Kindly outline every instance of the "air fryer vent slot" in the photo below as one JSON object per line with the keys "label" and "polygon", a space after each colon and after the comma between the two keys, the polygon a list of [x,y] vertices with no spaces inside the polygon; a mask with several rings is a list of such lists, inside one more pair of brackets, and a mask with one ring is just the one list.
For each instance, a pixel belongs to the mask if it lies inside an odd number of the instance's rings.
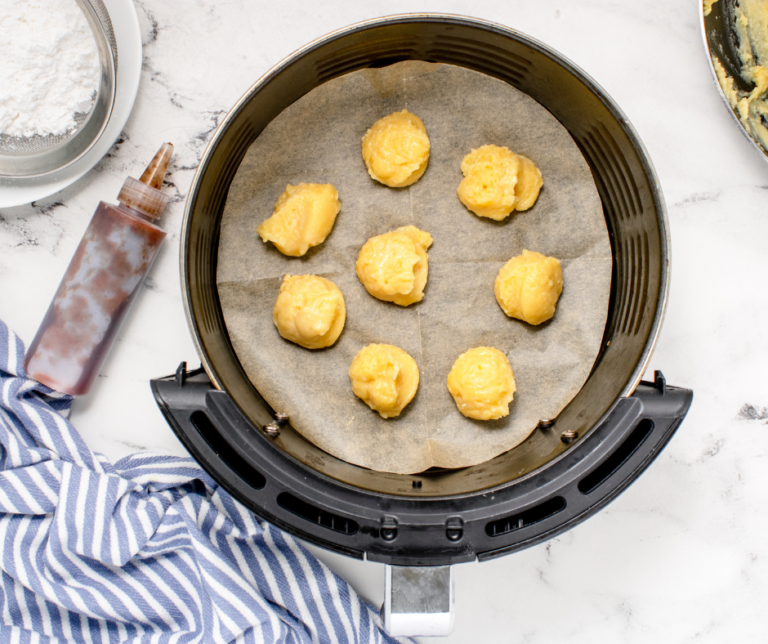
{"label": "air fryer vent slot", "polygon": [[199,433],[222,461],[237,474],[239,478],[258,491],[266,486],[266,479],[262,474],[251,467],[221,436],[206,413],[198,410],[191,414],[190,420]]}
{"label": "air fryer vent slot", "polygon": [[277,500],[278,505],[284,509],[312,523],[346,535],[353,535],[357,533],[360,525],[355,521],[321,509],[302,500],[288,493],[284,492],[278,495]]}
{"label": "air fryer vent slot", "polygon": [[391,44],[386,41],[373,43],[361,43],[344,49],[331,56],[320,59],[314,68],[319,84],[326,81],[361,68],[372,67],[381,67],[398,62],[411,59],[443,62],[472,68],[505,80],[515,85],[520,85],[529,73],[532,66],[532,61],[503,49],[486,44],[480,48],[473,40],[437,35],[432,46],[420,49],[416,42],[392,39]]}
{"label": "air fryer vent slot", "polygon": [[394,62],[415,58],[419,58],[415,42],[405,42],[399,38],[391,39],[391,50],[387,46],[387,41],[378,41],[374,43],[364,43],[345,48],[331,56],[320,59],[315,66],[315,70],[318,80],[318,84],[357,69],[367,67],[383,58],[390,59]]}
{"label": "air fryer vent slot", "polygon": [[644,211],[638,188],[625,159],[606,127],[602,123],[597,127],[593,127],[582,140],[583,145],[587,148],[589,158],[598,169],[608,198],[622,221],[627,221],[631,218],[641,217]]}
{"label": "air fryer vent slot", "polygon": [[485,43],[480,47],[476,41],[460,37],[439,35],[435,37],[435,49],[427,50],[430,55],[438,49],[451,53],[454,58],[457,53],[462,54],[467,53],[480,60],[487,61],[492,57],[496,60],[499,67],[504,68],[508,67],[512,68],[522,77],[528,74],[533,62],[529,60],[504,49]]}
{"label": "air fryer vent slot", "polygon": [[[210,236],[207,228],[200,228],[195,237],[194,248],[196,260],[193,265],[194,277],[198,284],[206,284],[209,279],[209,274],[207,270],[207,262],[203,260],[203,254],[211,247]],[[216,305],[211,298],[203,298],[201,302],[201,321],[207,332],[212,332],[217,328],[216,321]]]}
{"label": "air fryer vent slot", "polygon": [[617,297],[619,309],[617,316],[618,322],[617,326],[618,332],[627,335],[633,335],[638,333],[643,317],[648,295],[650,260],[650,252],[647,234],[643,233],[630,236],[624,239],[622,258],[619,268]]}
{"label": "air fryer vent slot", "polygon": [[529,60],[502,49],[486,44],[482,48],[472,41],[455,37],[437,36],[432,47],[428,48],[426,58],[430,60],[438,60],[442,62],[471,68],[504,80],[514,86],[520,86],[529,72],[532,64]]}
{"label": "air fryer vent slot", "polygon": [[386,64],[392,64],[402,61],[411,59],[414,55],[413,49],[407,48],[397,48],[387,52],[386,58],[382,59],[363,52],[354,57],[340,60],[334,65],[330,66],[322,71],[318,71],[319,77],[323,82],[361,68],[372,67],[381,67],[386,65],[381,61],[386,61]]}
{"label": "air fryer vent slot", "polygon": [[619,318],[619,332],[629,335],[637,334],[643,315],[643,311],[647,298],[649,259],[649,251],[647,234],[630,236],[625,242],[625,257],[628,268],[629,289],[622,302]]}
{"label": "air fryer vent slot", "polygon": [[435,48],[430,50],[429,59],[433,60],[437,59],[445,63],[477,69],[482,69],[483,73],[503,80],[514,86],[520,86],[524,79],[523,73],[518,72],[504,66],[503,64],[490,61],[486,58],[474,55],[471,52],[450,50]]}
{"label": "air fryer vent slot", "polygon": [[[189,272],[189,287],[207,293],[200,300],[200,317],[202,325],[207,333],[217,333],[222,326],[223,322],[220,317],[218,297],[210,294],[209,284],[215,284],[215,278],[218,252],[218,239],[219,229],[205,225],[196,229],[192,235],[187,253],[186,265],[193,267]],[[246,130],[250,133],[241,137],[239,143],[231,148],[225,161],[221,162],[221,171],[228,181],[222,181],[213,187],[210,198],[215,203],[220,203],[223,210],[229,183],[236,172],[242,159],[259,132],[252,132],[253,127],[249,124],[239,129]],[[213,114],[213,130],[219,126],[219,117]],[[215,220],[215,213],[210,213],[210,222]]]}
{"label": "air fryer vent slot", "polygon": [[642,444],[651,433],[654,428],[654,422],[649,419],[644,419],[638,424],[620,446],[596,468],[578,483],[578,489],[583,494],[589,494],[604,482],[625,463]]}
{"label": "air fryer vent slot", "polygon": [[642,219],[644,210],[637,185],[630,171],[626,158],[621,154],[615,141],[606,127],[601,123],[594,127],[579,141],[586,158],[593,167],[595,180],[602,199],[607,219],[623,223],[618,228],[629,228],[623,235],[619,235],[615,243],[621,247],[616,267],[616,301],[617,313],[616,333],[629,336],[638,335],[645,315],[651,271],[651,256],[649,239],[646,230],[637,227],[634,222]]}
{"label": "air fryer vent slot", "polygon": [[486,526],[485,531],[488,536],[494,537],[503,535],[532,525],[550,517],[562,511],[566,506],[566,502],[563,497],[557,496],[515,515],[510,516],[490,522]]}
{"label": "air fryer vent slot", "polygon": [[611,159],[616,170],[616,174],[622,186],[623,192],[629,197],[627,202],[631,204],[631,212],[633,216],[639,216],[643,214],[644,210],[638,187],[636,183],[633,175],[630,171],[626,158],[621,152],[617,143],[604,124],[600,122],[599,129],[594,130],[596,137],[602,139],[603,147],[607,157]]}

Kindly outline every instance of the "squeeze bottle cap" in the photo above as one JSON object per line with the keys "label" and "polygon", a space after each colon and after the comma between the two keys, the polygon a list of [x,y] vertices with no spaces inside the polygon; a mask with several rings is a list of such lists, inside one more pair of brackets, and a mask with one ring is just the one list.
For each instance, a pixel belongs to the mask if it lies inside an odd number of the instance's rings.
{"label": "squeeze bottle cap", "polygon": [[167,171],[169,163],[173,153],[173,145],[165,142],[158,151],[138,181],[131,177],[127,178],[122,187],[118,196],[118,201],[125,206],[139,211],[151,218],[155,219],[160,217],[169,199],[168,195],[159,190]]}

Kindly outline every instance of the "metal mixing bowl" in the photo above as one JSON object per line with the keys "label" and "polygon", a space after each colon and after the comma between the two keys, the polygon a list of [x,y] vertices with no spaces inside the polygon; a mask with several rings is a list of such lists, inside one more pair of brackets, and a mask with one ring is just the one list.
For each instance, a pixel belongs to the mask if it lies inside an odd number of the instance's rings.
{"label": "metal mixing bowl", "polygon": [[701,14],[701,29],[704,45],[708,55],[708,62],[717,90],[731,115],[743,134],[764,159],[768,162],[768,153],[744,126],[736,110],[732,108],[719,82],[714,64],[714,59],[718,61],[732,79],[737,89],[744,92],[750,92],[755,86],[751,83],[747,83],[742,76],[742,63],[738,54],[739,43],[737,34],[733,24],[733,11],[736,0],[719,0],[712,5],[712,9],[709,15],[704,15],[703,6],[700,7]]}
{"label": "metal mixing bowl", "polygon": [[76,115],[77,126],[65,134],[53,136],[12,137],[0,134],[0,177],[36,177],[56,172],[72,164],[88,152],[103,133],[111,115],[116,93],[117,59],[116,41],[108,13],[101,0],[76,0],[87,20],[94,36],[99,54],[101,73],[96,97],[91,109],[87,114]]}

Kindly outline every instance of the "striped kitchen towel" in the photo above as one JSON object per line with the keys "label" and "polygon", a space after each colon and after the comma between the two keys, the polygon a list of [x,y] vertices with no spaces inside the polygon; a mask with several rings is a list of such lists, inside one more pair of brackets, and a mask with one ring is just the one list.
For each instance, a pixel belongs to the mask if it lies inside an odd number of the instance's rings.
{"label": "striped kitchen towel", "polygon": [[386,635],[377,613],[344,582],[289,535],[256,518],[211,479],[192,459],[136,453],[113,464],[89,449],[67,418],[72,399],[27,378],[23,368],[24,344],[0,320],[0,642],[86,642],[162,642],[195,643],[224,642],[311,643],[406,642]]}

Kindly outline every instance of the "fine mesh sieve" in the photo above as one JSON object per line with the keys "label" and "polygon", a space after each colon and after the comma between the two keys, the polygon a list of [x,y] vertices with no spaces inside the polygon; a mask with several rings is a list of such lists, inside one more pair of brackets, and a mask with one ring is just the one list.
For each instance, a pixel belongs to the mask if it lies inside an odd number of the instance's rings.
{"label": "fine mesh sieve", "polygon": [[110,17],[102,0],[76,0],[85,15],[95,39],[99,56],[101,70],[97,92],[89,112],[75,114],[75,127],[63,134],[55,135],[20,137],[0,134],[0,177],[30,177],[48,174],[66,167],[84,155],[96,142],[105,128],[111,114],[114,101],[118,58],[116,40]]}

